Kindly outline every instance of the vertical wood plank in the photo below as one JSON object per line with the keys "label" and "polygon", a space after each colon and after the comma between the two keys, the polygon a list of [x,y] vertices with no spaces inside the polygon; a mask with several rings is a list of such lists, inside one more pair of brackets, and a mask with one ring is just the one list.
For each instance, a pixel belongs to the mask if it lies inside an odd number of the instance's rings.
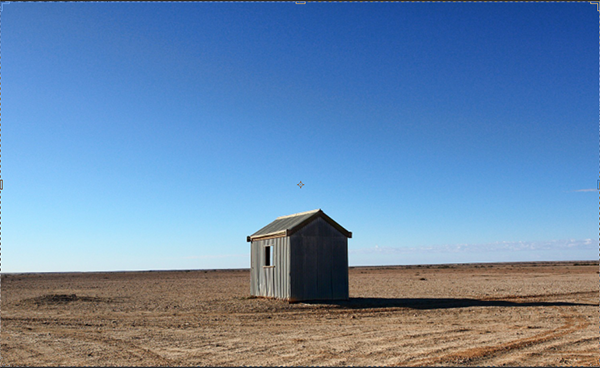
{"label": "vertical wood plank", "polygon": [[338,238],[334,244],[335,250],[335,256],[332,260],[332,280],[333,292],[332,299],[348,299],[348,274],[347,251],[347,239]]}
{"label": "vertical wood plank", "polygon": [[331,254],[332,238],[324,237],[315,237],[315,241],[317,248],[316,254],[318,262],[318,299],[330,300],[332,298],[331,259]]}
{"label": "vertical wood plank", "polygon": [[294,234],[289,238],[290,266],[290,298],[296,301],[304,300],[303,288],[302,283],[304,266],[301,251],[303,247],[302,241],[299,234]]}
{"label": "vertical wood plank", "polygon": [[276,238],[274,246],[274,266],[275,264],[274,273],[274,293],[275,297],[280,298],[284,297],[281,289],[282,283],[282,278],[281,280],[282,273],[281,250],[282,252],[281,243],[281,238]]}
{"label": "vertical wood plank", "polygon": [[286,266],[285,275],[286,282],[285,283],[285,296],[288,301],[291,296],[291,282],[290,275],[291,277],[290,266],[290,238],[286,237],[284,242],[285,248],[285,252],[284,261]]}
{"label": "vertical wood plank", "polygon": [[314,300],[318,298],[318,292],[319,260],[317,256],[316,257],[317,251],[316,237],[313,236],[309,237],[304,237],[305,248],[304,257],[304,263],[305,267],[304,272],[304,292],[307,300]]}
{"label": "vertical wood plank", "polygon": [[251,296],[254,295],[253,271],[254,270],[253,261],[254,256],[253,251],[253,242],[251,242],[250,247],[251,254],[250,255],[250,294]]}

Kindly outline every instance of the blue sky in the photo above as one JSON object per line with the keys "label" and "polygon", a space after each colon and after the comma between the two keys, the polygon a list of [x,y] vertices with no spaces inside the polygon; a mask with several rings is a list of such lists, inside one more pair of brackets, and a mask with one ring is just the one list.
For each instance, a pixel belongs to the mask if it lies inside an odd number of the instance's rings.
{"label": "blue sky", "polygon": [[2,17],[2,272],[249,268],[249,245],[244,238],[280,216],[320,208],[354,234],[349,241],[350,265],[407,264],[598,259],[598,206],[598,10],[586,3],[236,3],[11,3],[3,6]]}

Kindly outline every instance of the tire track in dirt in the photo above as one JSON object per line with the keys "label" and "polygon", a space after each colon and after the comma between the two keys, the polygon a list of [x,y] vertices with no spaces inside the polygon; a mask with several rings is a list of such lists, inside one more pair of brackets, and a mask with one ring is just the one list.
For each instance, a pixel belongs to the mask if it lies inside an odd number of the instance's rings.
{"label": "tire track in dirt", "polygon": [[557,307],[553,307],[559,310],[558,311],[565,320],[565,324],[558,328],[532,336],[511,341],[506,343],[490,346],[480,347],[468,349],[436,358],[422,359],[416,361],[410,362],[408,366],[427,366],[442,363],[463,364],[472,363],[498,356],[504,354],[512,353],[516,350],[553,340],[583,329],[587,327],[590,323],[582,317],[578,316],[574,313],[567,314]]}
{"label": "tire track in dirt", "polygon": [[[35,361],[39,365],[46,362],[42,358],[48,355],[37,349],[36,349],[34,344],[10,344],[3,342],[2,345],[2,351],[6,352],[9,348],[16,352],[17,355],[15,360],[22,362],[20,365],[26,366],[30,364],[31,360]],[[1,365],[4,366],[4,364]]]}
{"label": "tire track in dirt", "polygon": [[[600,358],[600,352],[597,347],[598,343],[598,337],[583,337],[576,340],[568,341],[561,340],[544,348],[542,353],[538,351],[526,353],[527,357],[534,355],[539,355],[543,354],[545,358],[552,357],[560,357],[557,359],[561,364],[566,363],[570,366],[599,366]],[[518,365],[519,361],[515,359],[505,362],[511,365]],[[582,349],[580,350],[575,350],[579,345]]]}
{"label": "tire track in dirt", "polygon": [[[312,358],[297,362],[300,365],[318,365],[325,360],[330,361],[333,357],[343,355],[344,359],[352,361],[352,364],[365,365],[372,365],[375,360],[378,365],[390,365],[397,360],[399,351],[407,351],[421,350],[423,346],[430,346],[432,341],[437,342],[434,354],[445,354],[456,349],[456,345],[465,340],[461,333],[467,330],[463,328],[455,328],[448,330],[437,329],[419,333],[410,333],[411,329],[398,330],[397,325],[393,323],[387,324],[382,323],[375,326],[370,326],[365,330],[358,330],[347,331],[333,335],[314,336],[316,331],[306,331],[304,337],[312,347],[322,346],[321,350],[311,350]],[[363,346],[362,341],[368,341],[369,345]]]}
{"label": "tire track in dirt", "polygon": [[564,293],[543,294],[527,295],[518,295],[504,296],[500,298],[494,297],[481,298],[481,300],[490,301],[516,300],[536,298],[559,297],[569,296],[586,295],[590,295],[592,294],[597,295],[599,294],[597,290],[596,291],[592,290],[593,291],[584,291]]}
{"label": "tire track in dirt", "polygon": [[149,349],[138,346],[130,342],[120,339],[110,337],[105,335],[95,336],[91,334],[67,329],[53,328],[51,332],[52,335],[61,338],[66,338],[77,339],[95,343],[99,345],[107,345],[121,353],[124,353],[139,358],[143,364],[150,364],[154,365],[173,366],[178,365],[179,363],[171,359],[165,357]]}

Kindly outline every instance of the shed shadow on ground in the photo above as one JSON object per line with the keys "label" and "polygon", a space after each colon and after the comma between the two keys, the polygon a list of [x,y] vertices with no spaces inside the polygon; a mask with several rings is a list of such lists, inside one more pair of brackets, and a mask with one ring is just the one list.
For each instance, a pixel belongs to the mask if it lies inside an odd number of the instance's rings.
{"label": "shed shadow on ground", "polygon": [[462,298],[350,298],[349,300],[329,301],[305,301],[304,304],[315,305],[322,305],[335,306],[344,309],[370,309],[389,308],[434,309],[461,308],[472,307],[543,307],[566,306],[598,306],[598,303],[546,302],[539,301],[535,302],[518,302],[499,300],[486,300]]}

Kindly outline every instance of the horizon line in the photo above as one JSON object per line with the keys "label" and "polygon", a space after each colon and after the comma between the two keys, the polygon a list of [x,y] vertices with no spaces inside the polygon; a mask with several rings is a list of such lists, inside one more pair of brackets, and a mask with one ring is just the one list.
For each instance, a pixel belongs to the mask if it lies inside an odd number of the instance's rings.
{"label": "horizon line", "polygon": [[[573,263],[582,262],[591,263],[590,265],[600,264],[600,260],[589,259],[585,260],[580,260],[529,261],[486,262],[444,263],[420,264],[401,264],[379,265],[358,265],[348,266],[349,269],[354,268],[361,268],[365,267],[372,268],[395,267],[438,266],[454,266],[477,265],[497,265],[520,264],[539,264],[562,263]],[[160,272],[214,272],[237,271],[249,271],[250,267],[245,268],[226,268],[204,269],[169,269],[147,270],[128,270],[106,271],[41,271],[37,272],[33,271],[29,272],[4,272],[0,271],[0,275],[20,275],[43,274],[56,274],[79,273],[107,273]]]}

